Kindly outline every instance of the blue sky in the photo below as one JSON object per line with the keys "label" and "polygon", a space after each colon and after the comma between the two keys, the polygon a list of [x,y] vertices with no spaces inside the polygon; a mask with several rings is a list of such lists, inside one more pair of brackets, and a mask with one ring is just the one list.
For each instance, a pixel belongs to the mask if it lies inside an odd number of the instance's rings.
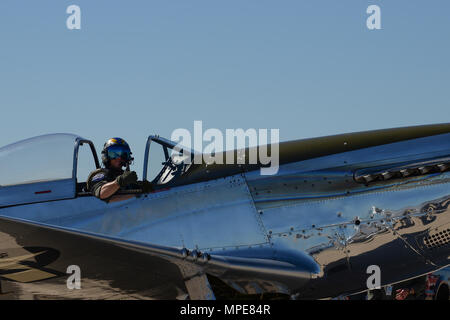
{"label": "blue sky", "polygon": [[[140,172],[146,136],[156,133],[169,138],[174,129],[182,128],[193,130],[193,120],[202,120],[204,128],[278,128],[282,141],[348,132],[450,121],[450,2],[446,0],[402,0],[390,1],[370,0],[294,0],[271,1],[265,0],[167,0],[161,1],[43,0],[37,1],[1,0],[0,8],[0,146],[40,134],[59,132],[75,133],[93,140],[98,150],[109,137],[120,136],[129,142],[136,156],[136,169]],[[366,26],[367,7],[373,3],[381,7],[382,30],[369,31]],[[81,7],[81,30],[67,30],[66,25],[66,9],[71,3]]]}

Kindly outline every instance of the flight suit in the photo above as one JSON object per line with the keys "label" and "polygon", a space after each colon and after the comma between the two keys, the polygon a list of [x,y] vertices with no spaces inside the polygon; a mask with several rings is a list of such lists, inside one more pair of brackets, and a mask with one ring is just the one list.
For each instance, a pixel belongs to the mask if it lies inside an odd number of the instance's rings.
{"label": "flight suit", "polygon": [[[96,197],[100,199],[100,195],[101,187],[106,184],[113,181],[120,175],[124,173],[124,171],[120,169],[109,168],[101,168],[91,172],[88,178],[87,183],[87,189]],[[101,200],[108,202],[113,195],[109,197]]]}

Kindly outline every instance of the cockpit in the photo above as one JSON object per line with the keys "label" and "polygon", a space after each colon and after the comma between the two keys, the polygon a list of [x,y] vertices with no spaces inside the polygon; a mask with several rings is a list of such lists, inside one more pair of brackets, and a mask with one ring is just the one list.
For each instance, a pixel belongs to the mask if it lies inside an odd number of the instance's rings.
{"label": "cockpit", "polygon": [[[156,187],[162,185],[171,184],[180,177],[186,174],[186,173],[191,167],[194,161],[195,152],[193,150],[181,147],[174,142],[158,136],[149,136],[147,140],[144,161],[144,166],[143,179],[148,180],[153,183]],[[148,176],[152,165],[156,167],[157,173],[155,177]],[[156,155],[156,161],[163,160],[159,163],[148,161]],[[152,142],[155,146],[150,149]],[[161,164],[163,166],[160,170],[158,169]]]}
{"label": "cockpit", "polygon": [[[93,143],[89,140],[74,134],[48,134],[20,141],[0,148],[0,207],[12,206],[33,203],[60,200],[80,197],[93,196],[86,188],[86,181],[90,172],[100,167],[96,150]],[[191,166],[194,152],[181,148],[175,142],[156,136],[149,136],[147,140],[143,168],[143,180],[148,180],[153,183],[155,189],[161,189],[169,185],[173,185],[175,181],[186,173]],[[151,171],[156,173],[153,177],[149,176],[150,166],[154,166]],[[155,163],[157,153],[161,155],[159,164]],[[134,193],[139,193],[139,190],[133,190]]]}

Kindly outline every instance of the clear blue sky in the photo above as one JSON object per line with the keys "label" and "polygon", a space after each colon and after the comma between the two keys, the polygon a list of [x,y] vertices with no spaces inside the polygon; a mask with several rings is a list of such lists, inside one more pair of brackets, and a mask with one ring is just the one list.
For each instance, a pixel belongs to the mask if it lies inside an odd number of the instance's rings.
{"label": "clear blue sky", "polygon": [[[0,0],[0,146],[40,134],[59,132],[75,133],[93,140],[98,150],[108,137],[120,136],[129,142],[136,156],[136,169],[140,172],[146,136],[157,133],[168,138],[175,128],[193,129],[193,120],[202,120],[205,128],[279,128],[281,141],[348,132],[450,121],[450,2],[446,0],[369,0],[280,0],[161,0],[157,1],[47,0],[34,1],[14,0]],[[369,31],[366,27],[367,7],[372,4],[381,6],[382,30]],[[81,6],[81,30],[67,30],[66,25],[66,8],[72,4]]]}

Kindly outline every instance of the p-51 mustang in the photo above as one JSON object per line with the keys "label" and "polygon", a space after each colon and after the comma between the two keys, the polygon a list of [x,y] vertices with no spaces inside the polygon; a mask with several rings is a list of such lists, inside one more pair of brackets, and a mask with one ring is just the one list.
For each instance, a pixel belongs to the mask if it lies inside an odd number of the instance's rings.
{"label": "p-51 mustang", "polygon": [[[156,148],[162,148],[165,158],[162,169],[152,181],[155,190],[147,195],[135,190],[136,197],[122,202],[104,203],[85,190],[85,179],[78,176],[82,151],[90,153],[92,169],[100,167],[93,143],[76,135],[62,134],[39,136],[0,148],[0,298],[110,298],[207,299],[216,297],[208,277],[214,276],[238,291],[246,294],[270,292],[284,293],[300,299],[324,298],[361,292],[368,289],[369,269],[379,267],[381,286],[392,284],[440,269],[450,264],[450,123],[371,131],[279,143],[279,169],[277,175],[261,176],[258,164],[212,165],[188,163],[189,150],[179,150],[175,143],[157,136],[149,136],[146,146],[143,179],[147,179],[147,166]],[[75,269],[80,271],[81,289],[77,290],[68,285]]]}

